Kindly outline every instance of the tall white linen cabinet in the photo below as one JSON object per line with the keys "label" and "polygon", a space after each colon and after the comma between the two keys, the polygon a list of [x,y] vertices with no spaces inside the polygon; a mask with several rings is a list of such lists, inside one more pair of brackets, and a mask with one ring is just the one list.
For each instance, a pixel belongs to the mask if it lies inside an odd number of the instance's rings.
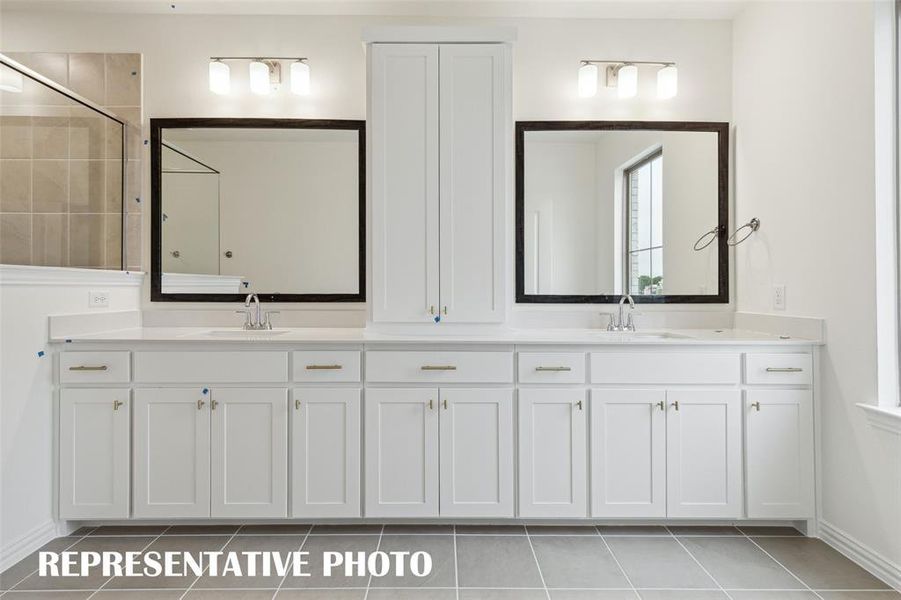
{"label": "tall white linen cabinet", "polygon": [[387,42],[371,40],[368,46],[369,75],[368,146],[371,244],[370,316],[373,323],[498,323],[506,320],[507,226],[511,194],[512,145],[511,68],[509,44],[502,42],[483,43],[393,42],[386,36]]}

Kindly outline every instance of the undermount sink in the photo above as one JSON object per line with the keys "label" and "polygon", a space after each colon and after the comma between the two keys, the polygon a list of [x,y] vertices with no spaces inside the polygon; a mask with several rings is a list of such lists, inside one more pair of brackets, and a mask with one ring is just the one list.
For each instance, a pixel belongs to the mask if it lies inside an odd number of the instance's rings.
{"label": "undermount sink", "polygon": [[288,329],[258,330],[246,330],[239,327],[234,329],[212,330],[201,334],[214,337],[236,337],[259,338],[281,335],[288,332]]}

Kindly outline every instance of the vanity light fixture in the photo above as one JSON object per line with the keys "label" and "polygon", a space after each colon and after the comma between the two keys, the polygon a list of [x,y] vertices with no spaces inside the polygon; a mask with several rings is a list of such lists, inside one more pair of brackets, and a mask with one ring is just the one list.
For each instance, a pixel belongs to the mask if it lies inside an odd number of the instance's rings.
{"label": "vanity light fixture", "polygon": [[19,72],[3,65],[0,69],[0,91],[19,93],[23,92],[24,82],[23,75]]}
{"label": "vanity light fixture", "polygon": [[226,61],[237,61],[248,62],[249,86],[252,93],[259,95],[268,95],[278,88],[282,81],[282,63],[290,61],[290,86],[293,93],[299,95],[309,95],[311,88],[310,67],[305,57],[226,57],[210,57],[209,70],[209,85],[212,92],[219,94],[226,94],[230,92],[230,69]]}
{"label": "vanity light fixture", "polygon": [[212,92],[221,95],[228,94],[231,88],[230,83],[230,69],[227,64],[216,58],[209,63],[209,87]]}
{"label": "vanity light fixture", "polygon": [[644,61],[582,60],[579,68],[578,88],[580,97],[591,97],[595,95],[597,90],[597,65],[605,65],[605,83],[607,88],[616,88],[618,97],[623,99],[635,97],[638,92],[638,66],[653,66],[660,67],[657,73],[657,98],[666,99],[674,97],[677,93],[678,71],[674,62]]}

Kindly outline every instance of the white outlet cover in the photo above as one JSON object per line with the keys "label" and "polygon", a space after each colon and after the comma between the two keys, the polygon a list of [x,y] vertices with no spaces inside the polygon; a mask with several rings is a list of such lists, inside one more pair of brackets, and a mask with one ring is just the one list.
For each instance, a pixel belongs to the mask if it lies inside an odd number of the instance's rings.
{"label": "white outlet cover", "polygon": [[104,308],[109,307],[109,291],[89,291],[89,308]]}
{"label": "white outlet cover", "polygon": [[778,284],[773,286],[773,305],[774,309],[779,310],[785,310],[786,306],[786,286],[783,284]]}

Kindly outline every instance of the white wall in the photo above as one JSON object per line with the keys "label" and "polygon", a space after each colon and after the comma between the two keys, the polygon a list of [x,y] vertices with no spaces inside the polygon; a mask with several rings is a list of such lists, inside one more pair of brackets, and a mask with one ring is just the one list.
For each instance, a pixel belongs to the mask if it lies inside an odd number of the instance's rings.
{"label": "white wall", "polygon": [[901,438],[869,426],[856,402],[876,403],[876,366],[875,273],[873,39],[872,6],[869,2],[763,3],[751,3],[734,23],[734,114],[736,126],[736,222],[759,216],[761,231],[736,249],[738,311],[773,313],[772,284],[786,284],[786,313],[825,318],[827,341],[822,357],[820,409],[822,434],[822,520],[901,566]]}
{"label": "white wall", "polygon": [[[731,21],[720,20],[489,19],[476,20],[370,17],[126,15],[7,11],[0,22],[1,45],[6,51],[33,50],[135,51],[144,53],[144,118],[187,116],[256,116],[341,118],[360,119],[365,117],[365,56],[360,34],[366,25],[416,23],[511,25],[518,27],[519,39],[514,45],[514,119],[630,119],[731,120]],[[262,99],[245,92],[224,98],[208,92],[207,63],[211,55],[258,55],[309,56],[313,80],[313,95],[300,99],[284,92]],[[635,60],[672,60],[679,63],[680,94],[670,101],[655,100],[653,71],[642,72],[639,98],[627,101],[616,100],[615,91],[602,88],[595,99],[578,99],[576,92],[576,70],[583,58],[629,58]],[[243,69],[233,68],[235,89],[245,89]],[[729,310],[731,306],[704,306],[701,310]],[[149,196],[149,177],[145,177],[145,197]],[[209,309],[215,305],[199,304],[190,308]],[[149,262],[149,232],[144,257]],[[151,308],[165,308],[156,302]]]}
{"label": "white wall", "polygon": [[[89,290],[109,291],[110,310],[134,310],[140,307],[140,282],[135,282],[123,273],[100,272],[96,275],[85,274],[83,282],[71,285],[50,281],[31,283],[16,282],[17,275],[0,266],[0,404],[0,546],[0,572],[18,558],[16,552],[22,549],[29,551],[56,534],[53,501],[53,453],[55,449],[53,422],[53,355],[48,345],[48,315],[88,312]],[[58,269],[36,267],[25,269],[51,277]]]}

